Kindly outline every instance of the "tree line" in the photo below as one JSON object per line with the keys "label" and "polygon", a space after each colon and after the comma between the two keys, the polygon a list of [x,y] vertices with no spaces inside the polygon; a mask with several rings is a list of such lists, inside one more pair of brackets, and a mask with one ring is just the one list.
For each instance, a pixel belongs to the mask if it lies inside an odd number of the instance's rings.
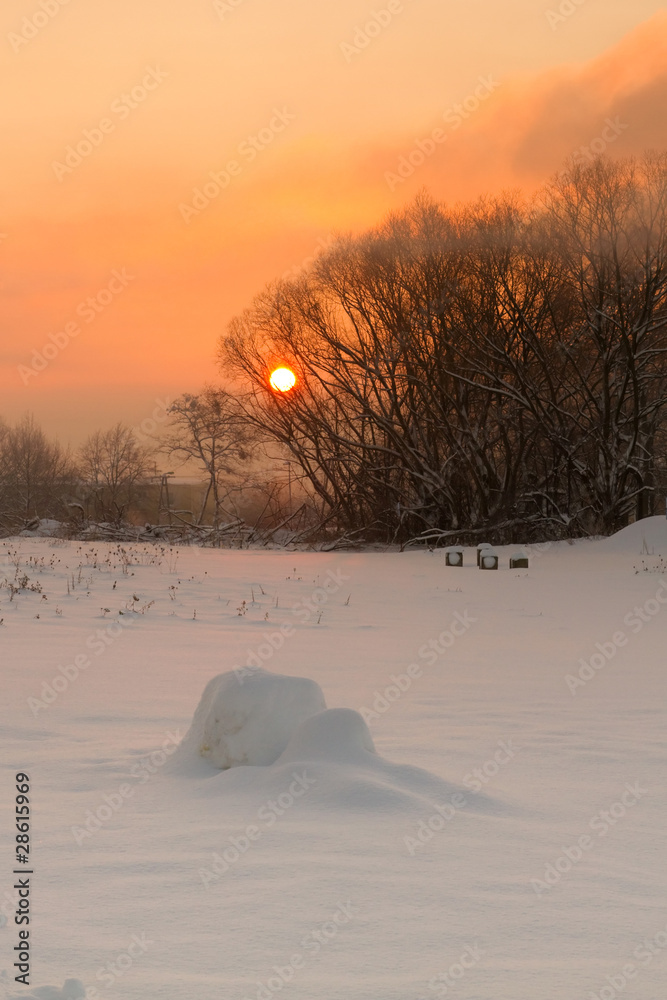
{"label": "tree line", "polygon": [[[642,158],[571,166],[527,203],[514,194],[451,208],[422,197],[362,235],[340,237],[304,275],[270,284],[231,325],[220,344],[220,365],[236,379],[245,421],[289,454],[323,524],[358,537],[388,541],[470,539],[492,531],[497,540],[609,533],[655,510],[665,487],[667,375],[667,155],[647,154]],[[297,374],[297,387],[284,395],[270,390],[269,373],[283,363]]]}
{"label": "tree line", "polygon": [[[147,490],[164,476],[157,468],[185,469],[204,483],[199,498],[185,511],[161,495],[153,516],[186,526],[223,525],[246,516],[251,493],[255,522],[302,529],[302,537],[334,536],[391,542],[473,540],[490,533],[497,542],[611,533],[629,521],[658,511],[667,490],[667,155],[649,153],[640,160],[598,160],[590,165],[572,165],[527,203],[513,194],[450,208],[423,196],[367,233],[335,238],[307,269],[269,285],[230,326],[220,343],[220,362],[228,384],[182,395],[169,405],[164,431],[152,441],[121,423],[91,435],[74,454],[49,439],[29,416],[12,427],[0,422],[0,533],[11,533],[42,517],[68,522],[73,529],[92,520],[119,525],[145,517]],[[296,387],[283,394],[270,388],[271,371],[287,364],[297,375]]]}
{"label": "tree line", "polygon": [[[130,522],[137,524],[148,509],[158,522],[162,519],[197,527],[206,522],[215,526],[224,520],[235,520],[234,494],[243,480],[243,467],[251,455],[249,444],[250,428],[241,425],[235,400],[220,389],[206,388],[197,394],[184,394],[169,405],[164,435],[150,438],[119,422],[109,429],[94,431],[74,453],[49,438],[29,414],[12,426],[0,421],[0,534],[11,534],[42,518],[62,522],[71,532],[93,522],[119,527]],[[201,500],[193,510],[176,510],[170,506],[168,493],[150,503],[149,490],[164,479],[157,467],[167,461],[186,466],[189,473],[204,481]]]}

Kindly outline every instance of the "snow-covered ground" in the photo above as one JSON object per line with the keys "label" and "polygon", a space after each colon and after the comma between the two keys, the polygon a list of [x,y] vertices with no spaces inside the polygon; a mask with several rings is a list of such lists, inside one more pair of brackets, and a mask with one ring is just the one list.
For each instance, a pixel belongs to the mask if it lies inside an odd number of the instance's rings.
{"label": "snow-covered ground", "polygon": [[[15,983],[13,839],[5,838],[0,876],[3,913],[0,994],[49,1000],[103,1000],[269,1000],[278,994],[298,1000],[407,1000],[442,997],[470,1000],[663,999],[667,973],[667,921],[665,700],[667,679],[667,519],[656,518],[632,526],[613,539],[535,547],[529,570],[509,570],[510,549],[500,549],[500,572],[480,572],[468,548],[464,568],[445,567],[443,553],[336,554],[179,550],[21,539],[0,542],[0,577],[22,590],[0,589],[3,759],[2,826],[13,834],[14,774],[30,775],[34,874],[31,878],[31,988]],[[220,770],[190,742],[177,750],[210,679],[235,668],[240,690],[252,683],[252,666],[318,683],[332,712],[318,714],[317,697],[287,719],[275,762]],[[251,748],[274,736],[257,715],[248,736]]]}

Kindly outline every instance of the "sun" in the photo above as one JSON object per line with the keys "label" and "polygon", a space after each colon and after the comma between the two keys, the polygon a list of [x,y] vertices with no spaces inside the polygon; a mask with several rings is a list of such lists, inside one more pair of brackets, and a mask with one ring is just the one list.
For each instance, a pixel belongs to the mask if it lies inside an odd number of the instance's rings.
{"label": "sun", "polygon": [[276,391],[285,393],[293,389],[296,383],[296,377],[293,371],[286,367],[280,367],[272,372],[270,376],[270,385]]}

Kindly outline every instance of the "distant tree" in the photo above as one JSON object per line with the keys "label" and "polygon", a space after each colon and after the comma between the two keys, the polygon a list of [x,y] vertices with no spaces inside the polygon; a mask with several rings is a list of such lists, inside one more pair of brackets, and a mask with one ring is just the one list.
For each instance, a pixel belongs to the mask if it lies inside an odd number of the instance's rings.
{"label": "distant tree", "polygon": [[131,428],[119,423],[106,431],[97,431],[89,437],[79,451],[78,464],[80,481],[84,492],[84,498],[90,513],[98,520],[119,524],[127,517],[132,508],[143,499],[147,483],[153,468],[150,449],[137,443]]}
{"label": "distant tree", "polygon": [[48,440],[42,430],[36,425],[32,416],[27,416],[15,426],[0,425],[0,523],[5,531],[16,530],[35,518],[48,518],[61,519],[67,516],[67,501],[72,495],[75,484],[75,470],[69,454],[56,443]]}
{"label": "distant tree", "polygon": [[183,394],[169,408],[170,426],[161,446],[161,451],[185,465],[195,468],[204,475],[207,485],[200,509],[193,513],[194,523],[201,525],[204,521],[209,503],[212,503],[214,525],[219,523],[229,486],[236,481],[242,467],[251,457],[250,450],[254,436],[239,410],[236,399],[225,391],[207,386],[198,394]]}

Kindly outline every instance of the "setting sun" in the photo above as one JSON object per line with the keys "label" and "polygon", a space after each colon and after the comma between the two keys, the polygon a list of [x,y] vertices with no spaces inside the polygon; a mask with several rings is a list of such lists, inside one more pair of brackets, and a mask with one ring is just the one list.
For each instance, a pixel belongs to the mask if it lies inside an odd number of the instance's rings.
{"label": "setting sun", "polygon": [[296,385],[296,376],[289,368],[281,367],[272,372],[270,379],[270,385],[275,390],[284,393],[290,391]]}

